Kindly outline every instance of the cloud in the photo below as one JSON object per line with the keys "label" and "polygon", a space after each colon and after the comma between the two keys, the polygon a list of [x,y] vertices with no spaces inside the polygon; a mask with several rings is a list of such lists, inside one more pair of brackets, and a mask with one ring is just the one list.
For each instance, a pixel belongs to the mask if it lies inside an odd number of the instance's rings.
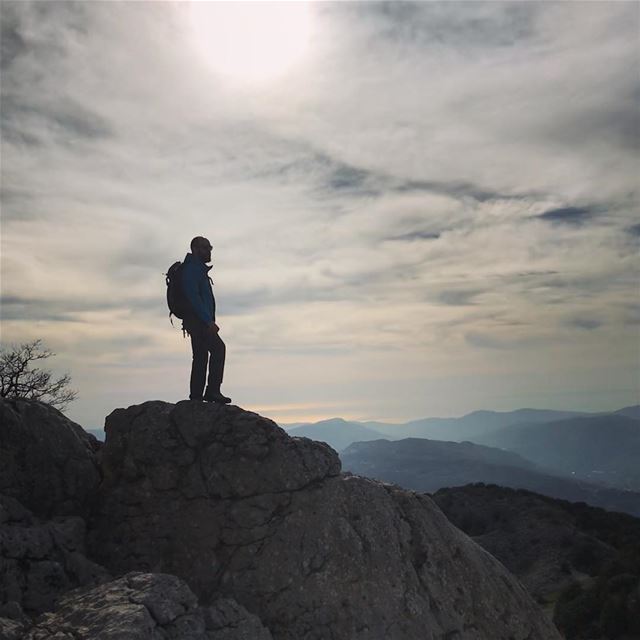
{"label": "cloud", "polygon": [[393,241],[405,241],[409,242],[425,240],[435,240],[439,238],[441,234],[436,232],[432,232],[424,230],[416,230],[399,235],[388,238],[388,240]]}
{"label": "cloud", "polygon": [[599,319],[595,318],[583,317],[578,318],[574,318],[569,322],[569,326],[591,331],[602,327],[604,323]]}
{"label": "cloud", "polygon": [[624,323],[631,326],[636,325],[640,325],[640,303],[631,303],[626,305],[623,310],[624,312]]}
{"label": "cloud", "polygon": [[0,299],[0,305],[2,309],[2,317],[4,321],[17,321],[34,322],[38,321],[57,322],[90,322],[82,315],[117,310],[128,312],[153,310],[155,313],[160,305],[155,297],[143,299],[135,298],[122,298],[115,300],[84,299],[42,298],[27,298],[11,295],[3,295]]}
{"label": "cloud", "polygon": [[543,220],[555,223],[560,223],[572,225],[579,225],[583,224],[596,215],[596,211],[592,208],[586,207],[563,207],[550,210],[536,216]]}
{"label": "cloud", "polygon": [[475,304],[474,298],[483,293],[483,290],[466,290],[449,290],[441,291],[438,295],[438,300],[445,305],[460,306],[465,306]]}
{"label": "cloud", "polygon": [[15,89],[10,88],[2,93],[2,128],[4,135],[14,142],[24,141],[31,145],[44,144],[47,139],[54,138],[58,144],[68,144],[80,139],[99,139],[111,137],[114,133],[107,119],[81,105],[76,100],[65,97],[49,96],[39,104],[25,104],[20,95],[16,95]]}
{"label": "cloud", "polygon": [[337,191],[344,190],[351,190],[355,188],[361,188],[365,183],[368,176],[368,172],[356,169],[346,165],[342,165],[334,170],[329,181],[330,188]]}
{"label": "cloud", "polygon": [[525,198],[526,194],[515,195],[513,194],[505,194],[480,188],[480,186],[462,182],[444,181],[410,180],[396,187],[398,192],[413,191],[423,191],[448,195],[458,198],[471,198],[480,202],[484,202],[490,200]]}
{"label": "cloud", "polygon": [[[603,175],[632,187],[629,151],[615,159],[620,147],[618,136],[585,135],[596,118],[615,123],[621,104],[633,105],[628,96],[639,83],[635,73],[634,28],[636,17],[629,7],[583,6],[579,17],[574,8],[528,4],[518,10],[511,5],[474,5],[473,9],[452,3],[424,3],[424,7],[396,10],[372,5],[336,6],[326,10],[329,29],[337,24],[350,33],[341,68],[336,70],[335,94],[311,77],[295,104],[307,117],[306,136],[313,135],[315,144],[353,164],[416,180],[447,181],[454,175],[458,182],[479,185],[482,191],[504,193],[522,192],[555,195],[570,201],[588,193],[603,198],[614,194],[586,187],[602,181]],[[573,23],[570,39],[558,25]],[[350,107],[357,101],[368,106],[359,111]],[[558,125],[568,132],[564,137],[558,135]],[[399,22],[401,37],[392,37]],[[593,89],[604,82],[608,91]],[[603,68],[608,68],[606,81],[601,79]],[[609,35],[620,34],[614,45]],[[586,123],[576,131],[575,121]],[[605,157],[613,158],[607,169]],[[489,155],[492,163],[481,160]]]}
{"label": "cloud", "polygon": [[24,39],[18,29],[18,19],[13,15],[4,15],[1,27],[0,43],[1,47],[0,54],[0,64],[2,69],[7,69],[17,57],[26,52],[28,48]]}
{"label": "cloud", "polygon": [[492,334],[472,331],[465,335],[465,340],[470,346],[482,349],[499,350],[525,349],[542,345],[548,345],[548,338],[544,336],[534,336],[530,335],[523,337],[505,337],[498,334]]}
{"label": "cloud", "polygon": [[508,4],[492,7],[479,3],[462,8],[442,3],[410,3],[380,2],[370,7],[354,4],[347,9],[357,17],[371,22],[371,27],[376,36],[385,38],[394,44],[407,44],[432,48],[445,48],[482,51],[493,48],[513,47],[524,43],[535,34],[534,19],[536,12],[532,6]]}
{"label": "cloud", "polygon": [[[568,369],[593,372],[604,359],[628,370],[635,316],[627,301],[637,296],[637,96],[637,9],[622,3],[315,3],[315,32],[307,57],[278,84],[239,88],[212,72],[191,42],[184,3],[2,3],[2,204],[3,338],[43,333],[83,372],[90,366],[82,348],[93,337],[125,388],[160,389],[177,394],[178,362],[188,369],[188,346],[167,323],[163,274],[172,262],[182,258],[193,235],[207,234],[215,245],[213,278],[229,351],[230,380],[247,387],[247,397],[260,397],[269,370],[269,393],[290,393],[281,403],[327,400],[317,395],[349,393],[374,405],[381,400],[366,389],[376,375],[381,388],[414,389],[413,395],[383,409],[418,415],[432,376],[464,375],[494,367],[514,353],[531,371],[548,372],[560,349]],[[114,377],[91,381],[91,394],[114,388]],[[140,348],[124,340],[129,333],[140,339]]]}

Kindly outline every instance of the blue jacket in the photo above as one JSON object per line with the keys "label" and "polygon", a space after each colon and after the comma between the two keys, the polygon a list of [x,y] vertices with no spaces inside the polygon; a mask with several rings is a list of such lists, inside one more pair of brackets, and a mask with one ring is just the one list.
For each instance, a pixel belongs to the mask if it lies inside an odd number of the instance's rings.
{"label": "blue jacket", "polygon": [[194,312],[196,317],[208,325],[213,321],[215,323],[215,310],[216,306],[210,279],[208,273],[212,267],[207,265],[201,260],[192,254],[187,252],[183,263],[182,278],[182,284],[184,293]]}

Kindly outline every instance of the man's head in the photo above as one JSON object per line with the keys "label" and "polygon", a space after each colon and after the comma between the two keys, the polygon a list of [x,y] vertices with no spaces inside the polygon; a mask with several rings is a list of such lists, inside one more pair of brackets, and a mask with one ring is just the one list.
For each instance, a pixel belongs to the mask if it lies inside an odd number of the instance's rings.
{"label": "man's head", "polygon": [[199,258],[204,262],[207,263],[211,261],[211,256],[212,246],[208,239],[202,236],[198,236],[193,238],[190,244],[191,251],[193,255]]}

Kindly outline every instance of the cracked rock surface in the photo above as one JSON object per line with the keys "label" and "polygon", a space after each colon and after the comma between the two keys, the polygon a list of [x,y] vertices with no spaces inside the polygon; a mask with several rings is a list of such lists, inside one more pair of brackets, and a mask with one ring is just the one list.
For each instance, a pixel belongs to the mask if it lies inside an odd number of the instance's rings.
{"label": "cracked rock surface", "polygon": [[18,602],[3,602],[0,606],[0,640],[22,640],[26,632],[30,625],[30,620],[24,613]]}
{"label": "cracked rock surface", "polygon": [[0,617],[0,638],[3,640],[21,640],[25,637],[26,629],[27,629],[26,625],[18,621],[11,619]]}
{"label": "cracked rock surface", "polygon": [[85,545],[85,522],[79,517],[66,517],[47,522],[42,522],[12,498],[0,495],[0,604],[4,608],[9,604],[32,615],[52,608],[57,598],[66,591],[84,585],[94,585],[109,579],[110,575],[106,570],[86,558]]}
{"label": "cracked rock surface", "polygon": [[221,598],[211,606],[204,610],[206,626],[214,640],[272,640],[272,635],[262,624],[258,617],[249,613],[233,599]]}
{"label": "cracked rock surface", "polygon": [[[561,637],[516,579],[501,564],[453,526],[429,497],[355,476],[341,474],[338,456],[329,446],[302,438],[291,438],[272,421],[238,407],[185,401],[175,405],[156,401],[114,411],[106,420],[106,444],[101,453],[104,479],[90,526],[89,546],[93,556],[117,574],[134,570],[172,573],[184,579],[204,603],[222,602],[220,598],[230,598],[260,619],[276,640],[375,640],[384,639],[527,640],[555,640]],[[217,619],[233,615],[231,609]]]}
{"label": "cracked rock surface", "polygon": [[[120,578],[89,590],[72,592],[62,599],[57,612],[45,614],[27,634],[25,640],[250,640],[271,640],[271,636],[254,616],[249,614],[235,602],[226,602],[204,610],[198,606],[196,597],[183,581],[173,575],[137,573],[132,572]],[[226,618],[220,614],[220,609],[234,611]]]}
{"label": "cracked rock surface", "polygon": [[14,498],[36,515],[44,518],[69,515],[85,515],[92,495],[101,480],[96,455],[99,446],[96,439],[53,407],[41,402],[0,398],[0,493]]}

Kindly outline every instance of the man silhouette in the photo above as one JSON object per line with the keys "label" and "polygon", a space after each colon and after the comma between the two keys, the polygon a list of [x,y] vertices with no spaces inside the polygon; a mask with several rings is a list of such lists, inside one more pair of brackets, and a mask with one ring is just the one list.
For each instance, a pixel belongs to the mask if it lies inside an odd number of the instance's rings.
{"label": "man silhouette", "polygon": [[[199,401],[203,400],[211,402],[229,403],[231,399],[223,395],[220,390],[223,377],[226,347],[219,335],[219,328],[215,321],[216,306],[212,286],[208,273],[212,267],[207,265],[211,260],[212,245],[207,238],[197,236],[190,243],[191,252],[186,255],[183,263],[182,280],[182,288],[192,310],[183,319],[183,327],[190,336],[193,356],[190,383],[190,399]],[[204,391],[208,365],[208,382],[206,391]]]}

